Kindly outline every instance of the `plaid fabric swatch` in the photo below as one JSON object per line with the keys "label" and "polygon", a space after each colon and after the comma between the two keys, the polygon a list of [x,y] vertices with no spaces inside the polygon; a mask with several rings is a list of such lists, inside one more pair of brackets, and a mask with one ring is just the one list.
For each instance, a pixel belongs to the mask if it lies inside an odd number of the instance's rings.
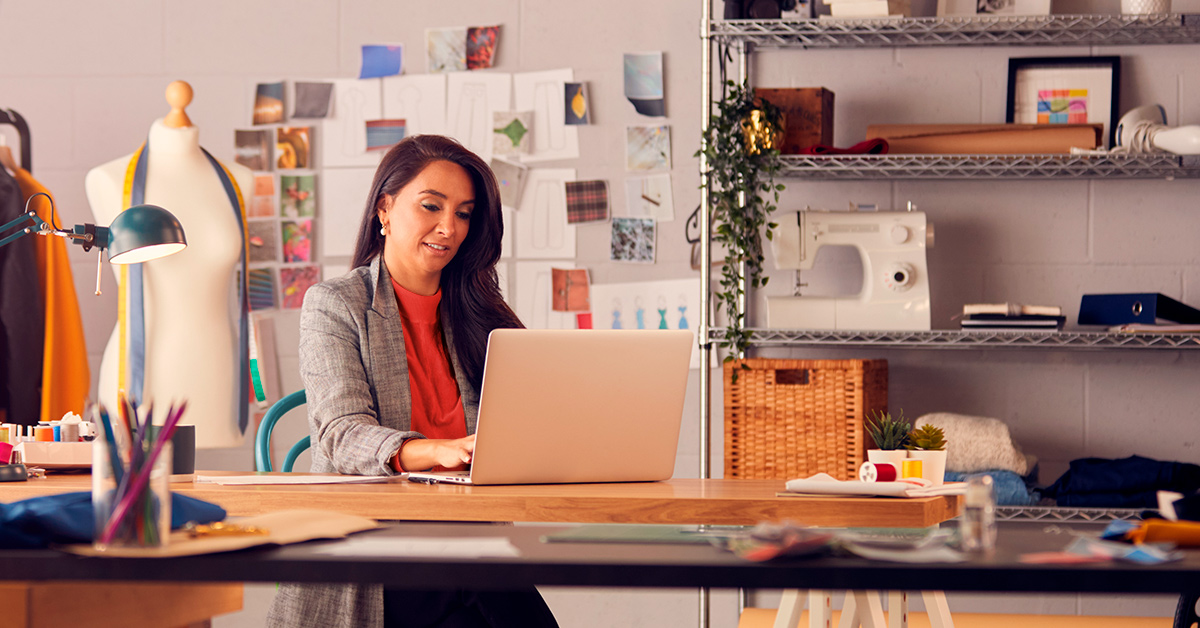
{"label": "plaid fabric swatch", "polygon": [[602,180],[576,181],[566,183],[567,211],[567,220],[569,224],[588,222],[603,221],[609,219],[609,206],[607,182]]}

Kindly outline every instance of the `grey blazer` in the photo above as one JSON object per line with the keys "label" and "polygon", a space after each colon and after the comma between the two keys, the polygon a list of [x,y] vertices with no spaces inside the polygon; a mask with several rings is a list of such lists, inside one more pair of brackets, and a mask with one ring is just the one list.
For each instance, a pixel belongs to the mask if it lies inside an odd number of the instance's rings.
{"label": "grey blazer", "polygon": [[[395,475],[388,462],[406,439],[425,437],[411,430],[411,398],[405,346],[396,296],[380,255],[367,266],[356,268],[347,275],[312,286],[305,295],[301,316],[299,357],[301,374],[305,385],[312,446],[312,471],[364,475]],[[268,616],[268,626],[291,627],[381,627],[383,622],[383,598],[381,586],[282,584]],[[443,330],[463,403],[468,434],[475,433],[478,414],[479,395],[461,370],[451,331],[443,319]]]}

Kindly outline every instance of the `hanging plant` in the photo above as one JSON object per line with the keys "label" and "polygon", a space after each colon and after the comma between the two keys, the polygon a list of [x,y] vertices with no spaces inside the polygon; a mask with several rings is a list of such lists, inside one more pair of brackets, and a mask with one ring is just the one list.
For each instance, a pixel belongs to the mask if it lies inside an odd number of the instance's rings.
{"label": "hanging plant", "polygon": [[755,95],[750,85],[727,81],[703,134],[701,153],[707,158],[708,172],[701,185],[708,190],[713,242],[724,247],[727,253],[722,266],[720,289],[712,293],[728,318],[725,339],[718,345],[729,350],[726,361],[744,357],[750,344],[750,334],[745,328],[744,313],[737,307],[743,294],[743,285],[753,289],[765,286],[768,278],[761,276],[763,259],[762,234],[771,240],[776,223],[768,222],[784,186],[773,182],[781,166],[777,141],[782,135],[783,121],[780,109]]}

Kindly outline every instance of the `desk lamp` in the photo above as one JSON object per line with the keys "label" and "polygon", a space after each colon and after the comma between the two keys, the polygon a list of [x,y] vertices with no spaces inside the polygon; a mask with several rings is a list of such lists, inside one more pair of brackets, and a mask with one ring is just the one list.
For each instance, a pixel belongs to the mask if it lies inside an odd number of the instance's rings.
{"label": "desk lamp", "polygon": [[[149,204],[133,206],[119,213],[108,228],[89,223],[76,225],[69,231],[48,224],[29,208],[31,202],[39,195],[44,196],[51,202],[51,219],[54,220],[53,201],[47,193],[39,192],[28,199],[25,213],[16,219],[0,227],[0,235],[14,228],[18,231],[0,239],[0,248],[32,232],[44,236],[53,235],[65,238],[83,247],[84,251],[89,251],[94,247],[102,251],[108,249],[110,264],[131,264],[144,262],[173,254],[187,247],[183,228],[175,216],[163,208]],[[100,295],[101,267],[98,263],[95,295]]]}
{"label": "desk lamp", "polygon": [[1177,154],[1190,155],[1200,154],[1200,126],[1192,125],[1177,127],[1167,127],[1165,111],[1161,105],[1147,105],[1132,109],[1123,115],[1116,128],[1116,146],[1129,153],[1150,153],[1156,149]]}

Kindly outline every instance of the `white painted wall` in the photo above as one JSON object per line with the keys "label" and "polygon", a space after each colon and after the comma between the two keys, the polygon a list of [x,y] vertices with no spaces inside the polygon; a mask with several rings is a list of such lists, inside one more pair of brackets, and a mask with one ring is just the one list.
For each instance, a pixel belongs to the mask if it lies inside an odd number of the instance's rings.
{"label": "white painted wall", "polygon": [[[162,92],[171,80],[189,80],[197,96],[188,111],[206,147],[222,160],[232,159],[233,129],[247,126],[255,81],[357,77],[361,44],[403,42],[410,72],[423,73],[424,28],[503,24],[496,69],[512,72],[574,67],[576,79],[589,82],[596,125],[580,129],[581,158],[553,165],[577,168],[579,179],[608,179],[614,204],[623,204],[624,125],[647,123],[622,97],[622,52],[664,50],[668,123],[672,126],[676,221],[660,227],[656,266],[608,263],[608,226],[579,226],[577,260],[600,283],[691,277],[683,220],[698,201],[695,153],[699,135],[699,3],[695,0],[462,0],[440,3],[386,0],[213,0],[202,4],[165,0],[1,0],[0,105],[21,111],[32,127],[35,175],[53,191],[65,222],[90,221],[82,182],[88,169],[132,150],[143,140],[151,122],[167,112]],[[843,207],[850,201],[900,207],[911,199],[935,222],[939,241],[930,254],[935,328],[953,328],[950,317],[965,302],[1008,300],[1060,304],[1073,316],[1081,293],[1096,291],[1157,291],[1200,304],[1200,217],[1194,213],[1200,181],[1004,182],[815,183],[790,185],[780,208]],[[1026,449],[1042,457],[1042,481],[1051,482],[1075,457],[1140,455],[1197,462],[1193,383],[1200,359],[1191,353],[936,352],[774,351],[798,357],[884,357],[890,361],[891,405],[911,415],[943,410],[1001,417]],[[1122,107],[1161,102],[1173,123],[1200,123],[1200,72],[1193,62],[1197,46],[1173,47],[996,48],[769,52],[756,57],[752,69],[760,86],[826,86],[836,93],[835,144],[851,145],[871,122],[1002,122],[1008,56],[1123,55]],[[697,599],[690,591],[553,590],[546,595],[564,626],[695,626]],[[1084,598],[1077,596],[953,596],[952,609],[1170,615],[1174,601],[1161,598]],[[116,317],[115,284],[106,269],[104,296],[92,297],[96,259],[73,247],[71,254],[94,373]],[[298,389],[296,313],[282,311],[276,317],[284,391]],[[693,374],[678,468],[679,476],[697,475],[699,390]],[[216,622],[225,627],[261,625],[273,586],[248,586],[247,611]],[[201,468],[250,469],[249,445],[238,449],[200,452]],[[713,612],[714,627],[736,625],[730,593],[719,592]],[[720,390],[714,390],[714,471],[720,470]],[[1113,11],[1117,2],[1074,0],[1072,11]],[[297,419],[278,438],[289,443],[306,432]],[[782,287],[790,278],[779,272],[771,284]]]}

